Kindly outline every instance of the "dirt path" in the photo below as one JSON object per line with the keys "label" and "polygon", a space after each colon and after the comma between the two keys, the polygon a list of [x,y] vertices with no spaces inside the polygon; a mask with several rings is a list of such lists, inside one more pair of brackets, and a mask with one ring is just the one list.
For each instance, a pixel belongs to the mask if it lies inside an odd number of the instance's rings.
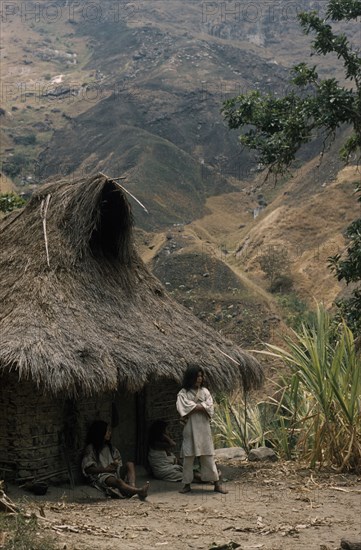
{"label": "dirt path", "polygon": [[[242,465],[233,463],[222,467],[223,473],[228,480],[226,485],[229,491],[227,495],[216,494],[209,485],[194,485],[191,494],[183,495],[178,493],[180,485],[153,480],[148,501],[142,502],[135,498],[128,500],[105,500],[99,492],[86,486],[79,486],[74,491],[62,487],[50,488],[46,497],[33,497],[27,503],[27,508],[45,516],[39,520],[46,530],[55,535],[60,548],[68,550],[102,550],[155,549],[159,548],[180,549],[191,548],[196,549],[227,548],[277,550],[338,550],[342,537],[357,537],[361,535],[361,478],[356,476],[316,473],[296,466],[292,463],[257,465]],[[9,496],[20,498],[20,491],[15,495],[12,490]]]}

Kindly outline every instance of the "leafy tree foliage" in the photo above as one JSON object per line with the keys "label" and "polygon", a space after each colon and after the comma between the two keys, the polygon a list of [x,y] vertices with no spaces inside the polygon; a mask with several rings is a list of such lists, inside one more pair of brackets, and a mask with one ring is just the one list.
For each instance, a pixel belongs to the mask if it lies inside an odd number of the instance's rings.
{"label": "leafy tree foliage", "polygon": [[[361,217],[352,223],[347,229],[346,236],[349,240],[347,251],[345,256],[337,255],[330,258],[330,264],[336,275],[339,280],[345,280],[347,284],[352,283],[358,283],[361,279]],[[350,326],[358,332],[361,330],[361,289],[356,287],[350,298],[339,302],[340,311],[347,321]],[[361,202],[361,187],[358,187],[356,191],[358,195],[358,202]]]}
{"label": "leafy tree foliage", "polygon": [[0,212],[8,213],[17,208],[21,208],[25,203],[24,199],[14,193],[1,193],[0,196]]}
{"label": "leafy tree foliage", "polygon": [[[261,268],[270,282],[271,286],[271,291],[278,279],[279,282],[279,287],[282,287],[282,282],[285,277],[289,275],[290,260],[286,249],[274,246],[270,246],[267,251],[260,255],[258,260]],[[289,284],[292,286],[292,282],[290,282]]]}
{"label": "leafy tree foliage", "polygon": [[[305,34],[314,33],[312,45],[313,53],[325,56],[332,53],[343,63],[345,86],[333,78],[320,79],[316,66],[310,66],[304,62],[294,66],[291,72],[292,89],[282,97],[253,91],[231,99],[225,102],[222,110],[230,128],[243,130],[240,139],[241,143],[256,152],[259,158],[259,162],[269,169],[267,173],[282,174],[292,165],[297,153],[302,146],[322,134],[325,144],[333,140],[338,129],[346,124],[353,130],[343,144],[339,155],[347,162],[352,158],[361,158],[361,61],[360,50],[354,49],[344,33],[336,33],[334,29],[336,22],[354,22],[359,25],[358,19],[361,15],[361,0],[328,0],[325,19],[321,19],[315,11],[299,13],[299,21]],[[330,259],[333,268],[339,280],[345,279],[346,283],[359,283],[361,279],[361,219],[357,219],[347,230],[347,237],[351,240],[345,256],[336,256]],[[350,324],[361,330],[361,290],[356,288],[351,299],[340,305]]]}
{"label": "leafy tree foliage", "polygon": [[304,62],[293,67],[291,82],[295,87],[283,97],[279,98],[271,94],[262,94],[258,91],[252,91],[229,100],[225,102],[222,111],[231,129],[241,128],[243,132],[240,138],[241,143],[258,153],[260,162],[269,168],[270,172],[278,174],[284,172],[291,164],[301,146],[311,141],[317,134],[322,133],[326,139],[334,137],[337,129],[346,123],[352,127],[353,131],[342,147],[341,153],[342,159],[349,160],[351,155],[361,153],[361,58],[358,52],[353,50],[345,34],[336,35],[328,21],[355,20],[361,13],[361,0],[330,0],[325,21],[321,19],[316,12],[302,13],[298,17],[305,33],[315,32],[316,36],[313,42],[313,50],[320,55],[335,53],[343,63],[345,78],[351,85],[341,86],[335,78],[321,79],[317,73],[316,66],[310,67]]}

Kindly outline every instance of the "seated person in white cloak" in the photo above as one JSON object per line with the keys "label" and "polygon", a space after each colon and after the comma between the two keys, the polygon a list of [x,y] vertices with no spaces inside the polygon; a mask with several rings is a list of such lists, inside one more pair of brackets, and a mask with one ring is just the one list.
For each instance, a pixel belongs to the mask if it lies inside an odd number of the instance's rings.
{"label": "seated person in white cloak", "polygon": [[90,482],[94,486],[102,490],[109,496],[116,498],[121,498],[130,497],[136,494],[143,501],[147,496],[149,486],[149,482],[140,488],[136,487],[135,480],[135,470],[134,463],[128,462],[123,466],[120,451],[111,444],[111,430],[109,425],[103,421],[99,420],[93,422],[89,430],[87,438],[87,444],[82,461],[82,470],[83,474]]}
{"label": "seated person in white cloak", "polygon": [[176,442],[172,440],[168,433],[168,425],[166,421],[160,420],[156,420],[151,426],[149,432],[149,444],[148,461],[155,478],[163,480],[176,482],[182,480],[183,470],[172,450],[176,446]]}
{"label": "seated person in white cloak", "polygon": [[228,493],[222,485],[219,478],[219,473],[216,466],[214,455],[214,448],[211,431],[210,420],[214,413],[213,400],[209,390],[203,387],[204,377],[204,371],[195,366],[189,366],[184,375],[182,388],[178,394],[176,404],[178,412],[184,425],[181,455],[183,459],[183,478],[184,488],[179,492],[186,493],[191,492],[191,483],[193,479],[193,466],[195,457],[199,457],[201,469],[200,473],[202,481],[207,482],[213,482],[215,491],[221,493]]}

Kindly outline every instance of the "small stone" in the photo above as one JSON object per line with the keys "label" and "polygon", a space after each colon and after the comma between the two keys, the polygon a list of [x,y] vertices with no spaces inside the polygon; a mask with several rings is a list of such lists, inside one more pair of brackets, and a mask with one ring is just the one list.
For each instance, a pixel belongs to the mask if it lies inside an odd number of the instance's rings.
{"label": "small stone", "polygon": [[341,541],[341,549],[346,550],[361,550],[361,537],[357,538],[359,539],[348,539],[342,538]]}
{"label": "small stone", "polygon": [[267,447],[258,447],[260,448],[253,449],[249,452],[248,456],[248,460],[251,461],[277,461],[278,459],[276,453],[271,449]]}
{"label": "small stone", "polygon": [[230,448],[225,448],[215,449],[215,457],[219,459],[234,459],[236,458],[242,460],[246,460],[247,456],[247,455],[244,449],[240,447],[232,447]]}

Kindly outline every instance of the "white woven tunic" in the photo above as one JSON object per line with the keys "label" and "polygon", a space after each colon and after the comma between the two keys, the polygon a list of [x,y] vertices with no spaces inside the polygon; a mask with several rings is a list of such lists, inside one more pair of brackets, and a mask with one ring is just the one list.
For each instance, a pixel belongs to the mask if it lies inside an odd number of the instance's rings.
{"label": "white woven tunic", "polygon": [[[193,389],[186,391],[184,388],[178,393],[176,406],[179,414],[186,422],[183,432],[183,440],[181,452],[181,457],[194,456],[214,455],[214,448],[211,431],[210,420],[214,413],[213,400],[211,394],[206,388]],[[191,411],[195,408],[197,404],[201,404],[205,409],[207,414],[200,412],[196,412],[187,417]]]}
{"label": "white woven tunic", "polygon": [[175,455],[171,453],[169,454],[164,450],[158,450],[150,448],[148,455],[148,460],[155,478],[167,481],[175,481],[173,482],[181,481],[183,476],[183,467],[177,463]]}

